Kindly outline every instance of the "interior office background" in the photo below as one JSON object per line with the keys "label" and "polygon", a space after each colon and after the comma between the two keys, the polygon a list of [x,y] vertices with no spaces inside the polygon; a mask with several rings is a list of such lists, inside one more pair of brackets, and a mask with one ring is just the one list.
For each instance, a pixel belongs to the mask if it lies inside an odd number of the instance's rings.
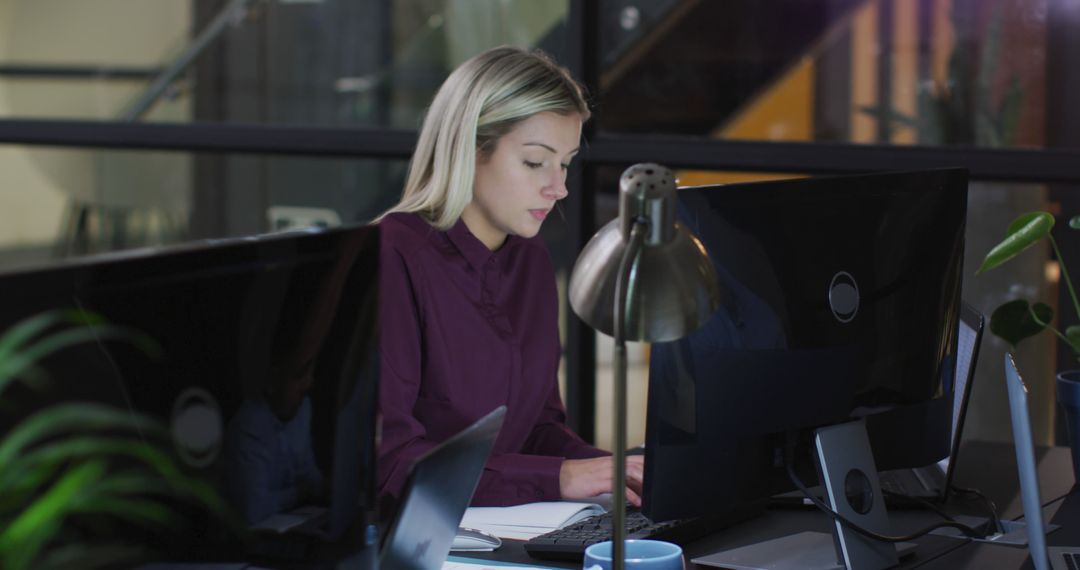
{"label": "interior office background", "polygon": [[[0,0],[0,272],[102,252],[272,231],[308,224],[331,226],[365,222],[395,201],[403,184],[410,146],[431,96],[452,68],[474,54],[501,43],[542,48],[586,80],[597,112],[586,133],[586,152],[571,173],[573,196],[544,227],[563,292],[574,257],[590,232],[616,215],[617,176],[632,162],[678,148],[702,149],[676,164],[682,185],[740,182],[873,168],[953,165],[971,167],[964,297],[987,315],[1004,300],[1021,297],[1049,302],[1065,325],[1075,323],[1047,243],[987,275],[973,272],[1016,214],[1043,208],[1065,217],[1080,213],[1080,167],[1068,167],[1080,154],[1080,1],[1063,0]],[[603,446],[610,440],[610,340],[586,331],[563,303],[564,386],[573,424]],[[990,441],[1010,438],[1000,361],[1006,344],[988,333],[981,355],[966,437]],[[1045,333],[1022,344],[1017,360],[1033,388],[1039,441],[1055,442],[1054,373],[1077,364],[1054,337]],[[634,346],[631,376],[631,440],[643,439],[648,349]],[[1080,272],[1080,237],[1061,225],[1056,232],[1066,256]],[[132,130],[134,124],[166,129]]]}

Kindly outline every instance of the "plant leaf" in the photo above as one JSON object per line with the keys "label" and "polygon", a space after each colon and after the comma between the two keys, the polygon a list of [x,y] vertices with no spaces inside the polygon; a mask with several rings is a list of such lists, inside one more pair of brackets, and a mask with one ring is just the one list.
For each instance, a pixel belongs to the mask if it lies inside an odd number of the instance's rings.
{"label": "plant leaf", "polygon": [[1080,229],[1080,216],[1075,216],[1070,219],[1068,224],[1070,228],[1075,229]]}
{"label": "plant leaf", "polygon": [[1065,337],[1067,338],[1070,345],[1075,354],[1080,355],[1080,325],[1070,325],[1065,332]]}
{"label": "plant leaf", "polygon": [[[88,341],[101,342],[108,340],[123,340],[132,344],[151,358],[158,358],[162,352],[160,345],[148,336],[134,329],[105,323],[103,318],[88,311],[74,309],[63,311],[52,311],[21,321],[0,338],[0,394],[10,381],[25,374],[42,358],[61,349]],[[61,321],[77,326],[43,337],[33,344],[29,344],[32,338]]]}
{"label": "plant leaf", "polygon": [[116,517],[131,522],[163,528],[167,528],[175,519],[170,510],[163,505],[156,502],[138,498],[130,498],[104,495],[102,496],[80,500],[72,512],[80,514],[101,514]]}
{"label": "plant leaf", "polygon": [[32,338],[54,325],[64,322],[85,326],[99,326],[107,324],[105,319],[96,313],[79,309],[57,310],[49,311],[29,317],[13,325],[0,339],[0,360],[2,360]]}
{"label": "plant leaf", "polygon": [[0,361],[4,358],[35,336],[59,321],[61,317],[58,312],[46,312],[25,319],[15,324],[0,337]]}
{"label": "plant leaf", "polygon": [[[1026,300],[1019,299],[1005,303],[995,309],[991,316],[990,328],[992,333],[1006,341],[1015,348],[1021,340],[1035,335],[1042,331],[1053,318],[1053,309],[1044,303],[1040,303],[1030,306]],[[1036,314],[1041,324],[1032,317],[1032,310]]]}
{"label": "plant leaf", "polygon": [[71,461],[98,457],[125,456],[136,459],[150,467],[174,487],[183,476],[169,457],[151,444],[123,438],[88,436],[76,436],[55,441],[21,454],[8,464],[0,465],[0,505],[4,504],[5,497],[19,495],[51,478],[62,466]]}
{"label": "plant leaf", "polygon": [[60,527],[69,510],[73,507],[84,490],[98,481],[105,475],[105,461],[94,461],[81,464],[69,470],[46,492],[23,511],[0,532],[0,565],[4,568],[22,568],[38,557],[38,553],[44,548]]}
{"label": "plant leaf", "polygon": [[1049,234],[1054,224],[1054,219],[1052,215],[1046,212],[1033,212],[1024,214],[1014,220],[1010,225],[1005,239],[993,248],[986,256],[982,265],[976,273],[981,273],[998,266],[1011,259]]}
{"label": "plant leaf", "polygon": [[72,403],[53,406],[36,413],[18,424],[0,443],[0,465],[5,465],[13,461],[25,448],[51,436],[61,436],[76,432],[106,431],[117,429],[124,429],[161,434],[163,430],[154,420],[129,411],[116,410],[105,406],[89,403]]}

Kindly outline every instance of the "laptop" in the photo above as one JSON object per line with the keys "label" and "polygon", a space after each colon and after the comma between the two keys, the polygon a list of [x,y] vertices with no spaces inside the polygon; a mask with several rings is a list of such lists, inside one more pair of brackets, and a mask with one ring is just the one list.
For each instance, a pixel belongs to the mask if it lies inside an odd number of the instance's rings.
{"label": "laptop", "polygon": [[949,455],[937,463],[918,468],[883,471],[879,475],[882,490],[889,494],[936,502],[943,502],[948,499],[962,437],[962,430],[975,375],[975,371],[984,325],[984,316],[967,303],[963,302],[957,344],[956,383],[953,389],[952,433]]}
{"label": "laptop", "polygon": [[504,419],[506,407],[500,406],[464,430],[440,444],[416,460],[410,470],[399,507],[385,534],[379,555],[381,568],[390,568],[402,570],[421,570],[440,569],[446,560],[461,520],[471,500]]}
{"label": "laptop", "polygon": [[[885,491],[887,504],[892,507],[911,506],[911,499],[943,503],[948,498],[962,438],[962,430],[973,383],[980,345],[985,323],[983,315],[969,304],[963,302],[957,342],[957,359],[953,392],[952,429],[949,455],[939,462],[922,467],[883,471],[879,473],[881,488]],[[800,490],[774,496],[772,503],[778,505],[814,505]],[[810,491],[822,495],[820,487],[813,487]]]}
{"label": "laptop", "polygon": [[1046,541],[1047,526],[1043,518],[1042,503],[1037,474],[1035,453],[1027,400],[1027,389],[1016,368],[1011,354],[1005,353],[1005,373],[1008,391],[1011,420],[1019,475],[1022,504],[1028,539],[1028,547],[1035,570],[1059,570],[1074,569],[1080,566],[1080,547],[1048,547]]}

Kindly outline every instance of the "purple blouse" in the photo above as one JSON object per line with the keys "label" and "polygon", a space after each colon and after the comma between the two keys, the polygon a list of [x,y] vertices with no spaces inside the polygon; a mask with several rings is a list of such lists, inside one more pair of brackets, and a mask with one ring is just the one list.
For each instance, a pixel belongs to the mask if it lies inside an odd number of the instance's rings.
{"label": "purple blouse", "polygon": [[382,431],[378,462],[379,498],[397,501],[410,465],[416,458],[500,405],[507,405],[506,419],[472,501],[474,505],[509,505],[560,498],[559,477],[562,460],[608,455],[584,442],[565,425],[565,412],[556,383],[560,354],[557,322],[558,310],[553,266],[542,240],[511,237],[494,253],[473,236],[461,219],[446,232],[436,230],[418,215],[395,213],[381,220],[380,299],[380,404]]}

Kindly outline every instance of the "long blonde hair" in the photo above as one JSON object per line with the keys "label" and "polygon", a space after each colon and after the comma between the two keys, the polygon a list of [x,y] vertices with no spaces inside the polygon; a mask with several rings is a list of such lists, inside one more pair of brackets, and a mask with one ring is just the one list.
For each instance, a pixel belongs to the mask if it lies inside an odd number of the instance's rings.
{"label": "long blonde hair", "polygon": [[567,71],[541,52],[505,46],[491,49],[469,59],[453,71],[438,91],[426,115],[410,165],[409,173],[401,201],[375,220],[393,212],[417,212],[436,228],[444,231],[454,225],[467,205],[472,201],[476,158],[493,151],[498,140],[520,122],[540,112],[554,112],[565,115],[577,113],[586,121],[589,112],[582,88]]}

